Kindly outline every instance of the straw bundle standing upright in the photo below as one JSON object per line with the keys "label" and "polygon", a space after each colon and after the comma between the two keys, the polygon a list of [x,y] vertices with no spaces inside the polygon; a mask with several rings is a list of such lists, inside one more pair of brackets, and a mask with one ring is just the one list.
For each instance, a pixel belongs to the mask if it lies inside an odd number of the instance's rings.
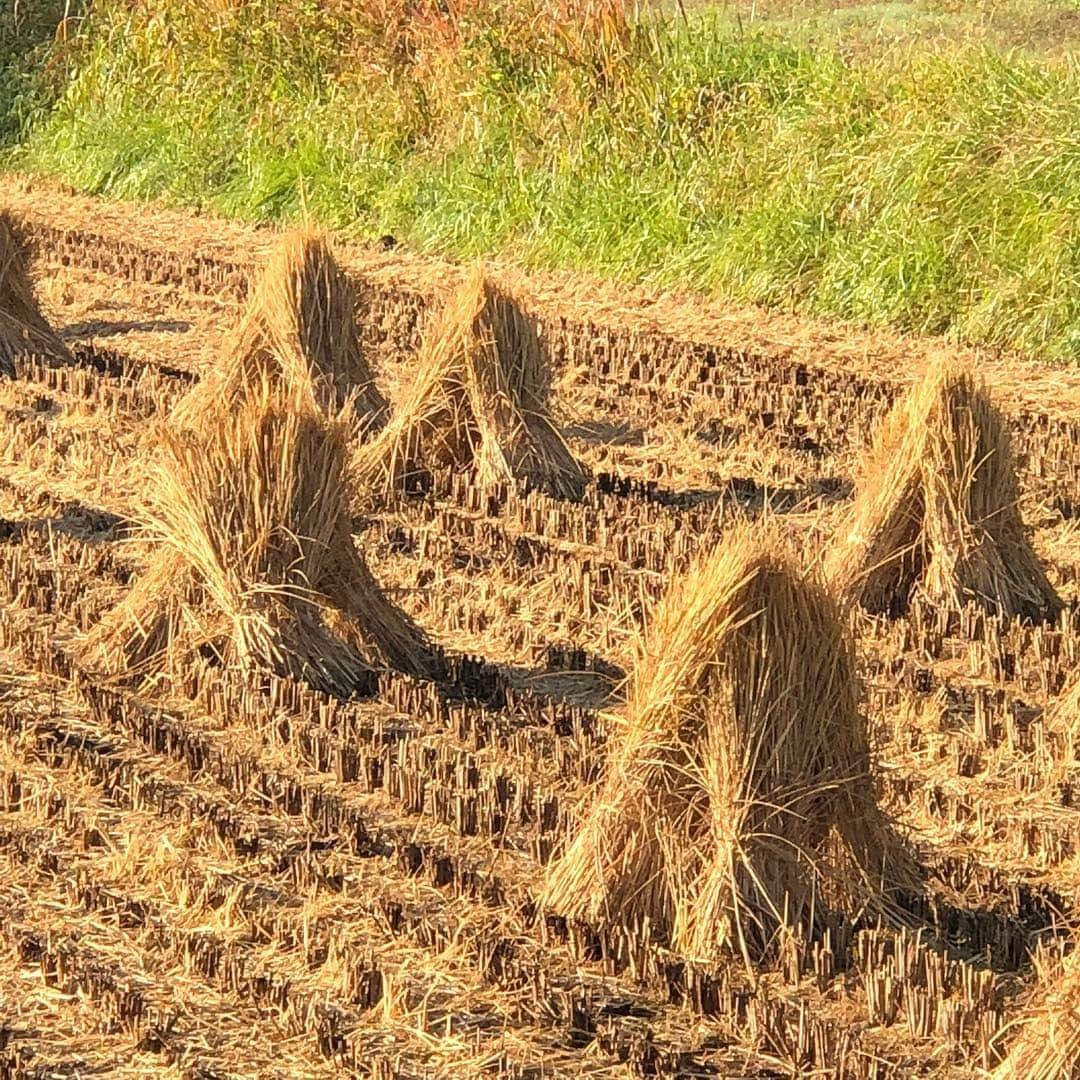
{"label": "straw bundle standing upright", "polygon": [[140,675],[177,666],[193,649],[211,650],[221,662],[293,676],[325,691],[346,696],[368,686],[373,669],[389,666],[423,677],[437,677],[443,670],[441,657],[417,627],[382,594],[352,540],[343,475],[352,425],[346,418],[329,418],[318,411],[307,392],[263,381],[207,419],[203,428],[160,431],[152,498],[145,510],[146,533],[156,545],[156,562],[119,607],[90,636],[83,649],[86,663],[113,672]]}
{"label": "straw bundle standing upright", "polygon": [[697,958],[732,950],[754,959],[772,951],[784,934],[804,938],[826,910],[886,912],[899,892],[919,887],[918,872],[876,804],[865,721],[858,710],[858,687],[843,621],[825,588],[802,575],[774,542],[740,530],[668,593],[644,635],[623,727],[599,792],[576,840],[551,872],[542,903],[552,910],[600,925],[622,922],[652,927],[686,955]]}
{"label": "straw bundle standing upright", "polygon": [[839,536],[828,563],[828,576],[845,596],[874,612],[904,612],[915,590],[921,590],[930,600],[957,608],[973,600],[993,613],[1037,619],[1055,618],[1062,606],[1033,550],[1018,509],[1019,490],[1008,428],[986,389],[969,370],[952,363],[939,363],[896,405],[884,423],[865,464],[854,507]]}
{"label": "straw bundle standing upright", "polygon": [[496,287],[477,269],[472,273],[431,325],[417,360],[416,376],[383,432],[360,452],[357,463],[358,487],[384,497],[418,484],[440,469],[473,470],[479,485],[511,482],[561,498],[580,499],[587,477],[552,423],[548,410],[548,387],[535,325],[512,296]]}
{"label": "straw bundle standing upright", "polygon": [[219,364],[179,407],[175,417],[180,424],[198,425],[201,413],[212,413],[223,405],[235,407],[246,389],[265,377],[283,379],[295,388],[305,388],[320,409],[329,416],[349,409],[363,435],[382,426],[388,409],[360,343],[355,322],[356,299],[354,289],[337,264],[326,241],[316,234],[297,232],[283,236],[257,282],[241,322]]}
{"label": "straw bundle standing upright", "polygon": [[34,292],[24,256],[9,218],[4,214],[0,214],[0,375],[15,377],[17,360],[21,357],[35,356],[56,363],[71,363],[71,357],[65,345],[50,326],[42,313]]}

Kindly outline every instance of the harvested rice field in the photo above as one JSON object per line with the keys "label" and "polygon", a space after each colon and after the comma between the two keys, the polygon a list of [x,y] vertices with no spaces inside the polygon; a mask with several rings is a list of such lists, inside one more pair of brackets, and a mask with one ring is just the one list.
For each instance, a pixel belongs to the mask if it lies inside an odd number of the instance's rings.
{"label": "harvested rice field", "polygon": [[522,277],[499,265],[474,268],[71,195],[42,181],[0,179],[0,566],[0,1077],[313,1077],[1065,1077],[1080,1074],[1080,974],[1073,949],[1080,870],[1080,375],[919,341],[558,277]]}

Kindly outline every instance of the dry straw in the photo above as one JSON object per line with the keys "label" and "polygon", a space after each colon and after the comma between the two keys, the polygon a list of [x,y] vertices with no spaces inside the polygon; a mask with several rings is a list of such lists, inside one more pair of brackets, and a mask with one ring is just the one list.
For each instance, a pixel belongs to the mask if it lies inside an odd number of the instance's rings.
{"label": "dry straw", "polygon": [[1077,761],[1080,748],[1080,677],[1067,686],[1062,694],[1046,708],[1044,715],[1044,726],[1047,733],[1054,742],[1055,748],[1053,756],[1055,767],[1065,773],[1070,772]]}
{"label": "dry straw", "polygon": [[749,963],[773,952],[783,939],[805,940],[828,910],[849,915],[890,913],[903,892],[919,888],[919,874],[876,803],[866,725],[858,709],[858,687],[844,621],[824,587],[801,574],[774,540],[738,530],[665,597],[646,632],[634,674],[625,722],[601,788],[578,836],[551,872],[541,902],[546,909],[600,926],[618,924],[651,928],[686,956],[700,960],[737,950]]}
{"label": "dry straw", "polygon": [[198,430],[163,430],[153,480],[155,496],[145,515],[148,534],[158,543],[157,560],[129,596],[86,640],[83,662],[116,673],[148,675],[159,669],[179,671],[192,649],[210,650],[224,663],[300,678],[327,692],[346,695],[368,686],[372,669],[388,665],[427,678],[442,674],[442,660],[415,625],[383,596],[351,538],[343,478],[351,420],[326,417],[303,388],[284,388],[264,378],[217,412]]}
{"label": "dry straw", "polygon": [[930,600],[956,609],[972,600],[997,614],[1035,619],[1055,618],[1062,606],[1032,548],[1019,513],[1016,468],[1007,426],[983,383],[966,368],[947,361],[935,363],[923,380],[888,414],[867,460],[855,505],[829,561],[828,576],[848,598],[875,612],[896,614],[905,610],[914,591],[921,590]]}
{"label": "dry straw", "polygon": [[384,431],[361,452],[358,462],[360,488],[389,495],[441,470],[475,469],[477,481],[483,486],[511,481],[561,498],[576,499],[582,496],[587,478],[552,423],[548,410],[548,386],[534,320],[524,313],[515,298],[489,282],[480,268],[473,270],[425,335],[416,377]]}
{"label": "dry straw", "polygon": [[1064,969],[1057,981],[1047,986],[1038,1002],[1024,1019],[1020,1032],[1007,1057],[993,1074],[994,1080],[1063,1080],[1080,1076],[1080,954],[1074,952],[1066,959]]}
{"label": "dry straw", "polygon": [[36,300],[25,260],[10,220],[5,214],[0,214],[0,375],[16,377],[16,360],[22,357],[33,356],[60,363],[71,363],[71,357],[67,349],[45,319]]}
{"label": "dry straw", "polygon": [[272,254],[254,290],[243,319],[220,365],[177,409],[178,423],[196,426],[223,403],[234,408],[247,387],[266,377],[284,379],[291,387],[306,387],[319,408],[331,416],[350,406],[362,430],[371,430],[385,423],[387,408],[359,342],[355,321],[356,298],[353,287],[338,266],[324,238],[304,232],[286,234]]}

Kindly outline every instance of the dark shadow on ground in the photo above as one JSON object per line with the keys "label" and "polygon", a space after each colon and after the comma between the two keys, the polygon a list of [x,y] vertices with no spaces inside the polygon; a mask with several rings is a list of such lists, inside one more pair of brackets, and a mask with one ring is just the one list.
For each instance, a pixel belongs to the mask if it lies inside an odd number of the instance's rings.
{"label": "dark shadow on ground", "polygon": [[76,366],[89,368],[101,374],[114,378],[129,378],[150,366],[164,377],[176,379],[185,383],[192,384],[200,381],[197,373],[168,365],[133,359],[116,350],[90,345],[83,342],[76,342],[69,348]]}
{"label": "dark shadow on ground", "polygon": [[590,421],[566,426],[561,433],[568,439],[578,439],[589,444],[619,446],[643,446],[645,436],[644,429],[622,422],[617,423],[605,421]]}
{"label": "dark shadow on ground", "polygon": [[24,536],[34,533],[42,534],[52,532],[87,542],[110,542],[130,535],[132,524],[121,517],[106,510],[90,506],[76,500],[65,505],[60,515],[49,517],[32,517],[16,520],[0,518],[0,542],[19,542]]}
{"label": "dark shadow on ground", "polygon": [[69,325],[60,331],[61,338],[67,341],[91,338],[104,338],[135,332],[181,333],[190,331],[192,325],[189,321],[181,320],[110,321],[98,320]]}
{"label": "dark shadow on ground", "polygon": [[746,477],[731,477],[726,485],[713,488],[674,490],[665,488],[653,481],[645,481],[610,473],[599,473],[593,479],[600,494],[630,499],[637,499],[677,509],[687,509],[725,502],[736,502],[748,513],[759,513],[767,509],[774,514],[814,509],[826,504],[849,499],[853,489],[850,481],[834,477],[824,477],[800,486],[767,485]]}
{"label": "dark shadow on ground", "polygon": [[446,672],[439,682],[439,693],[445,700],[479,704],[494,710],[507,709],[513,696],[526,696],[585,711],[613,707],[622,702],[626,676],[623,671],[603,658],[575,646],[553,646],[535,668],[495,663],[473,655],[445,652]]}

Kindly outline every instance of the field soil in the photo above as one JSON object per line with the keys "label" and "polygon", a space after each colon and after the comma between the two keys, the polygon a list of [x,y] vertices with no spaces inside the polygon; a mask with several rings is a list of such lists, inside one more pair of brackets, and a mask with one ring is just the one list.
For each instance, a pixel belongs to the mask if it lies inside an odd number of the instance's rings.
{"label": "field soil", "polygon": [[[581,505],[521,494],[494,508],[462,481],[453,494],[410,499],[354,520],[355,538],[383,589],[472,673],[476,701],[446,697],[437,686],[387,674],[372,700],[340,703],[282,678],[253,679],[200,666],[167,702],[92,679],[73,665],[72,648],[146,569],[147,553],[130,530],[143,502],[154,427],[217,361],[275,232],[73,195],[52,184],[0,178],[0,200],[33,252],[33,277],[45,312],[76,357],[72,368],[29,363],[0,392],[0,1076],[373,1077],[471,1076],[720,1076],[969,1077],[996,1064],[1039,981],[1058,972],[1080,878],[1074,747],[1044,714],[1071,679],[1080,655],[1080,375],[993,354],[973,357],[1007,416],[1020,463],[1021,511],[1066,609],[1058,625],[1039,628],[918,604],[897,620],[851,615],[882,802],[934,875],[936,902],[909,928],[847,927],[766,969],[695,964],[629,932],[619,941],[534,915],[545,865],[566,846],[602,773],[640,627],[670,582],[738,520],[769,518],[811,564],[820,561],[850,501],[872,430],[904,387],[947,345],[559,276],[537,278],[493,265],[537,317],[553,375],[555,420],[594,478]],[[462,273],[452,264],[341,244],[337,254],[359,291],[362,340],[391,403],[408,377],[427,318]]]}

